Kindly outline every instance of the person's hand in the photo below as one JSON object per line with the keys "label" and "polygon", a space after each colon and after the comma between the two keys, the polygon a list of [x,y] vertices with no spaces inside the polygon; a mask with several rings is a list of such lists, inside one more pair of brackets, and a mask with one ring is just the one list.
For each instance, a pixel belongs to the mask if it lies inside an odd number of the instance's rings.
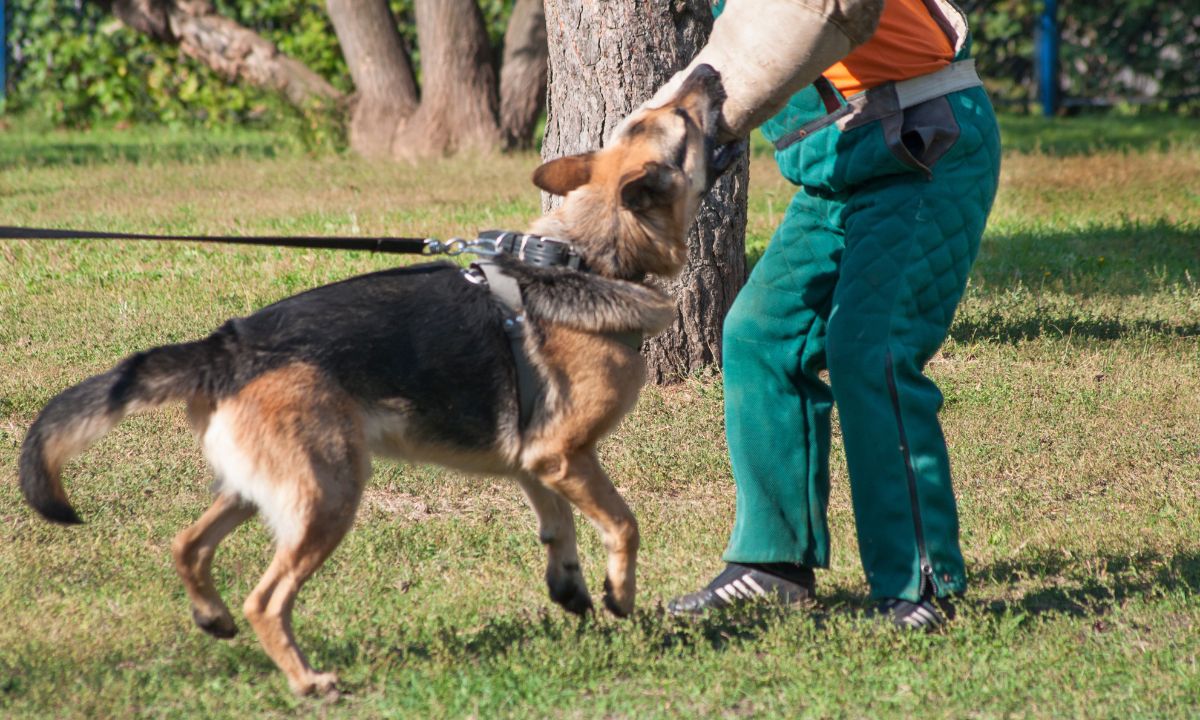
{"label": "person's hand", "polygon": [[883,0],[728,0],[723,13],[717,19],[708,42],[688,67],[674,75],[643,107],[659,107],[673,97],[678,87],[697,65],[709,64],[720,73],[727,98],[722,109],[722,142],[744,137],[780,110],[794,93],[814,81],[824,71],[873,34],[883,7]]}

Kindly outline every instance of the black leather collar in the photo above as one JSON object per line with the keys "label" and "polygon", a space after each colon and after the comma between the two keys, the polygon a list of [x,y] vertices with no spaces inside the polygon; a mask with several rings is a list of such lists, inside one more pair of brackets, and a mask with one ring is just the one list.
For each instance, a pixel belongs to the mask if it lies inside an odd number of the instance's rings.
{"label": "black leather collar", "polygon": [[575,270],[588,270],[581,254],[570,242],[554,238],[508,231],[493,230],[480,232],[477,240],[494,243],[496,252],[511,255],[524,262],[541,267],[564,267]]}

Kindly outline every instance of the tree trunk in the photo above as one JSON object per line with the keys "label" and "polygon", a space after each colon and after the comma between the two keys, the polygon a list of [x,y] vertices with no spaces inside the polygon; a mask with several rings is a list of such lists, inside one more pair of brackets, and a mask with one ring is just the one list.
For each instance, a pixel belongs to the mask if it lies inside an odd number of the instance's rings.
{"label": "tree trunk", "polygon": [[398,124],[413,114],[418,106],[417,88],[411,65],[404,49],[397,25],[386,0],[327,0],[327,9],[355,85],[348,125],[348,135],[352,149],[364,156],[374,158],[390,156],[392,138]]}
{"label": "tree trunk", "polygon": [[112,0],[104,3],[125,24],[160,40],[178,45],[182,51],[231,79],[244,81],[282,93],[292,104],[304,108],[314,103],[335,103],[344,100],[343,94],[318,75],[299,62],[279,52],[275,45],[248,29],[214,12],[208,0]]}
{"label": "tree trunk", "polygon": [[423,78],[421,103],[416,112],[399,124],[392,142],[392,152],[396,158],[406,160],[467,150],[493,150],[498,146],[500,137],[497,122],[496,78],[487,35],[480,9],[475,0],[414,0],[414,13],[416,20]]}
{"label": "tree trunk", "polygon": [[533,137],[538,116],[544,104],[546,92],[547,58],[546,18],[542,0],[516,0],[504,37],[504,51],[500,77],[500,127],[504,149],[526,149],[532,147]]}
{"label": "tree trunk", "polygon": [[[646,99],[677,70],[683,68],[702,46],[713,24],[709,0],[546,0],[549,56],[548,119],[542,155],[547,159],[597,148],[624,117]],[[679,304],[675,325],[643,346],[651,379],[657,383],[669,383],[721,361],[721,327],[726,313],[745,278],[744,236],[746,220],[747,163],[743,158],[717,184],[702,205],[695,225],[689,235],[689,260],[679,278],[666,285]],[[557,205],[556,199],[544,195],[543,207]]]}

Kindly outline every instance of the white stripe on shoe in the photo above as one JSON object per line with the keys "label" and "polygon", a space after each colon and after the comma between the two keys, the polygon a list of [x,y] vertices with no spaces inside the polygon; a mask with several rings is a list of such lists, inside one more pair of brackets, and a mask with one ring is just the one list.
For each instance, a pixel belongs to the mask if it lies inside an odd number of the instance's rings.
{"label": "white stripe on shoe", "polygon": [[749,599],[754,597],[755,593],[745,584],[741,581],[744,579],[749,579],[748,575],[741,578],[734,580],[733,584],[738,591],[741,597]]}
{"label": "white stripe on shoe", "polygon": [[920,625],[935,627],[941,624],[939,618],[928,608],[923,605],[917,605],[914,610],[914,615],[918,616]]}
{"label": "white stripe on shoe", "polygon": [[765,589],[753,579],[753,577],[748,574],[744,576],[745,583],[750,586],[756,594],[762,596],[767,594]]}

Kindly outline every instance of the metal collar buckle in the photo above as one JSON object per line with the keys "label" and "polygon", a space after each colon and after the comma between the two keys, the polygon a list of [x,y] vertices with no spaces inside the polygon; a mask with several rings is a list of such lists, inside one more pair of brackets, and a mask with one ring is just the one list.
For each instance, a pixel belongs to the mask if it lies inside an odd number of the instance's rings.
{"label": "metal collar buckle", "polygon": [[576,270],[583,269],[582,257],[571,243],[554,238],[504,231],[483,231],[475,242],[482,249],[486,248],[484,252],[474,249],[470,251],[483,255],[512,254],[520,260],[536,266],[547,267],[565,267]]}

